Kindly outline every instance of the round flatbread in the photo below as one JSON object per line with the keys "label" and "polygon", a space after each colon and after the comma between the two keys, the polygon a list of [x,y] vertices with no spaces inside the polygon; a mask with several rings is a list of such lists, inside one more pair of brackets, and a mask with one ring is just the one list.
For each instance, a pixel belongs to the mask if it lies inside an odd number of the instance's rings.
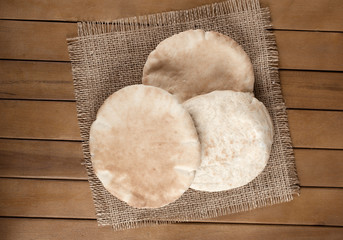
{"label": "round flatbread", "polygon": [[195,96],[208,93],[217,90],[230,90],[246,92],[253,92],[254,80],[253,67],[249,58],[240,45],[228,36],[213,31],[205,32],[202,30],[187,30],[164,40],[149,55],[143,70],[143,84],[150,85],[162,88],[173,94],[182,102]]}
{"label": "round flatbread", "polygon": [[211,192],[227,190],[243,186],[251,181],[262,172],[266,165],[269,157],[273,140],[273,128],[271,119],[265,106],[249,93],[236,92],[232,91],[215,91],[205,95],[198,96],[187,101],[183,104],[190,113],[195,123],[202,148],[201,157],[201,165],[197,171],[191,188],[198,190]]}
{"label": "round flatbread", "polygon": [[175,97],[162,89],[150,86],[134,85],[122,89],[111,95],[100,108],[97,114],[97,119],[93,122],[90,132],[90,149],[92,162],[95,173],[108,191],[121,200],[127,202],[130,206],[138,208],[154,208],[161,207],[178,199],[189,187],[194,179],[195,171],[200,164],[200,145],[194,124],[189,114],[178,101]]}

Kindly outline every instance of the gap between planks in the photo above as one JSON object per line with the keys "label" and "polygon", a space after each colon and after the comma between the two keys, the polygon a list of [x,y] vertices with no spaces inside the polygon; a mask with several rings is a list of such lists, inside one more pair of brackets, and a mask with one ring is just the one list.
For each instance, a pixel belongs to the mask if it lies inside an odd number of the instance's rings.
{"label": "gap between planks", "polygon": [[[8,19],[2,18],[0,21],[9,21],[28,22],[37,22],[54,23],[58,23],[75,24],[81,21],[73,21],[55,20],[45,20],[27,19]],[[293,31],[308,32],[327,33],[343,33],[343,29],[341,30],[323,30],[301,29],[283,28],[278,28],[273,25],[272,28],[272,30],[281,31]],[[59,62],[71,62],[69,61],[56,61]],[[41,61],[39,60],[27,60],[30,61]],[[1,60],[7,60],[7,59],[0,59]],[[12,60],[13,59],[9,59],[8,60]]]}
{"label": "gap between planks", "polygon": [[[72,181],[79,182],[88,182],[88,178],[87,177],[83,178],[74,178],[70,177],[66,178],[60,177],[62,178],[54,177],[38,177],[18,176],[0,176],[0,179],[7,179],[12,180],[10,179],[17,180],[29,180],[48,181],[63,181],[74,182]],[[343,189],[343,186],[315,186],[309,185],[311,186],[301,185],[301,182],[300,185],[301,189],[307,189],[305,188],[312,189]]]}
{"label": "gap between planks", "polygon": [[[252,223],[246,222],[248,223],[241,222],[243,223],[237,222],[212,222],[210,221],[206,222],[206,218],[204,221],[199,221],[195,220],[190,222],[188,221],[181,221],[177,223],[172,223],[168,225],[170,225],[177,224],[175,225],[184,224],[189,224],[187,225],[196,224],[203,225],[207,224],[222,225],[220,224],[227,225],[241,225],[272,226],[289,226],[316,227],[320,227],[324,228],[326,227],[330,228],[330,227],[334,228],[341,227],[340,225],[319,225],[313,224],[309,225],[303,224],[285,224],[275,223],[271,224],[261,223]],[[31,220],[29,219],[36,220],[54,220],[59,221],[57,220],[78,221],[86,221],[97,222],[96,218],[74,218],[52,217],[39,217],[19,216],[0,216],[0,219],[24,219]],[[157,225],[159,226],[163,226],[163,224],[161,225]]]}

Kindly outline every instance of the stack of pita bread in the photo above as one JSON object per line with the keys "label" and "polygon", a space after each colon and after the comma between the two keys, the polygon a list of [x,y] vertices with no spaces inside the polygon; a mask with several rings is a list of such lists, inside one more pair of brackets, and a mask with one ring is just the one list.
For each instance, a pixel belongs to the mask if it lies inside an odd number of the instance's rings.
{"label": "stack of pita bread", "polygon": [[258,176],[264,169],[268,161],[273,140],[273,125],[266,107],[253,96],[254,82],[253,67],[249,58],[240,45],[229,37],[216,32],[206,32],[202,30],[189,30],[173,36],[161,42],[149,56],[144,67],[142,84],[125,87],[111,95],[104,103],[98,112],[96,121],[92,124],[90,134],[90,148],[94,170],[99,179],[109,192],[132,207],[141,208],[158,208],[175,201],[188,189],[211,192],[223,191],[243,186]]}

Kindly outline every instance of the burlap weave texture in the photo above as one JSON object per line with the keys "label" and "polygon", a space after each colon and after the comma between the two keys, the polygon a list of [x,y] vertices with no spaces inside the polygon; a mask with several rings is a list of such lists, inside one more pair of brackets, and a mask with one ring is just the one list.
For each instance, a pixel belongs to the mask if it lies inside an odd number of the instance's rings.
{"label": "burlap weave texture", "polygon": [[[298,181],[296,173],[285,105],[282,96],[278,74],[278,58],[275,40],[270,28],[269,13],[267,9],[261,9],[258,0],[232,0],[224,2],[200,7],[193,9],[118,20],[111,22],[83,22],[78,24],[79,30],[79,36],[68,40],[68,47],[71,59],[79,124],[83,141],[83,151],[99,224],[104,225],[112,225],[114,229],[123,229],[152,224],[194,220],[213,217],[236,212],[249,210],[267,205],[289,201],[293,199],[293,194],[299,191]],[[189,189],[179,200],[164,207],[156,209],[135,209],[111,195],[102,185],[95,175],[92,167],[89,150],[89,130],[99,108],[107,97],[116,91],[126,86],[141,83],[143,66],[149,54],[157,45],[161,41],[175,34],[190,29],[202,29],[206,31],[215,31],[228,35],[239,43],[250,57],[254,67],[255,81],[255,96],[265,104],[272,118],[275,132],[271,156],[266,169],[252,182],[242,187],[233,190],[212,193],[197,191]]]}

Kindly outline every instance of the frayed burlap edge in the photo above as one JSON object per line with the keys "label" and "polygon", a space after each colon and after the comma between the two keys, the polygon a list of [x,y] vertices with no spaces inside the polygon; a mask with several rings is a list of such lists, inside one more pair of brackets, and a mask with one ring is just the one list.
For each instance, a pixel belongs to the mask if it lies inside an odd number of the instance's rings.
{"label": "frayed burlap edge", "polygon": [[226,14],[235,13],[245,11],[253,11],[260,10],[259,2],[255,0],[228,0],[228,1],[210,4],[197,7],[192,9],[159,13],[142,16],[124,18],[111,21],[103,22],[91,21],[93,22],[78,22],[78,35],[80,36],[96,35],[113,32],[124,31],[133,31],[149,27],[178,24],[184,22],[195,21],[199,19],[209,18]]}
{"label": "frayed burlap edge", "polygon": [[[290,181],[290,185],[292,190],[292,194],[300,195],[300,185],[297,173],[294,154],[290,132],[288,124],[288,118],[286,110],[286,106],[283,97],[281,87],[281,82],[279,76],[278,67],[279,59],[275,35],[272,30],[271,18],[269,8],[265,8],[261,10],[261,15],[264,25],[266,40],[268,51],[268,62],[272,85],[274,102],[276,103],[276,107],[274,109],[276,116],[277,121],[282,125],[278,129],[281,133],[281,139],[283,150],[288,160],[287,164],[288,170],[288,174]],[[293,199],[293,195],[292,197],[289,201]]]}
{"label": "frayed burlap edge", "polygon": [[[246,211],[279,203],[286,202],[293,200],[293,194],[299,195],[300,191],[299,183],[296,171],[294,156],[288,123],[288,119],[286,109],[281,90],[281,85],[278,72],[278,52],[275,37],[271,29],[270,13],[268,9],[260,9],[258,1],[241,0],[231,0],[229,1],[207,5],[188,10],[177,11],[130,18],[121,19],[109,22],[78,22],[78,31],[79,37],[103,34],[120,31],[134,31],[139,29],[178,23],[226,14],[244,11],[253,11],[259,14],[264,25],[265,33],[265,38],[268,50],[268,61],[270,78],[272,82],[273,100],[276,102],[274,110],[276,115],[276,120],[280,124],[278,130],[281,134],[281,140],[284,152],[287,159],[288,175],[292,192],[288,195],[280,197],[273,197],[262,201],[258,201],[236,206],[230,206],[220,209],[198,213],[187,217],[198,219],[207,218],[211,218],[238,212]],[[116,230],[120,230],[157,224],[162,224],[182,222],[187,222],[192,221],[187,219],[170,219],[166,220],[160,219],[154,220],[150,219],[136,220],[131,222],[119,223],[110,222],[107,214],[102,206],[98,206],[99,198],[103,195],[98,193],[97,187],[92,180],[94,176],[92,169],[91,161],[85,161],[84,165],[86,166],[93,197],[96,207],[96,213],[99,225],[111,225]],[[67,40],[71,61],[76,62],[80,58],[73,50],[73,42],[79,38],[71,38]],[[81,75],[77,68],[72,68],[76,98],[81,95],[76,93],[83,90],[75,83],[75,79],[80,79]],[[83,115],[82,108],[77,105],[77,111],[81,133],[84,137],[82,123]],[[89,150],[88,139],[84,139],[83,144],[84,157],[89,156]]]}

